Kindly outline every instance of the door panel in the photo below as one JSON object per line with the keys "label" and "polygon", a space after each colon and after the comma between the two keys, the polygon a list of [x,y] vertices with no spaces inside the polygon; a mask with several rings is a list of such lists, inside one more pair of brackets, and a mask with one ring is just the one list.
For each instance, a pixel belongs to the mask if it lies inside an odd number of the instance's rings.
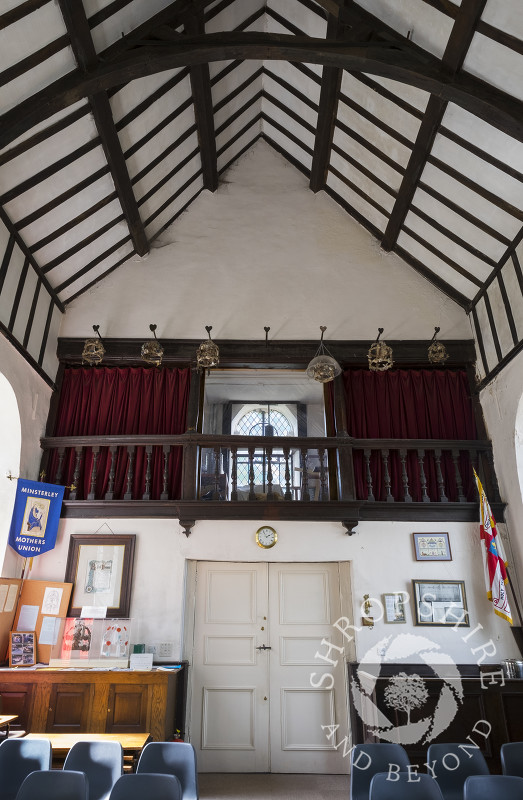
{"label": "door panel", "polygon": [[318,658],[315,653],[327,653],[326,647],[321,644],[323,638],[343,647],[342,635],[331,626],[341,615],[339,565],[334,563],[318,564],[271,564],[269,570],[269,616],[271,621],[270,698],[270,740],[272,772],[323,773],[343,773],[348,771],[347,761],[326,737],[322,726],[339,723],[346,730],[346,695],[345,656],[337,651],[333,651],[330,658],[339,660],[335,667]]}
{"label": "door panel", "polygon": [[[322,726],[338,723],[346,730],[345,656],[341,653],[336,667],[318,659],[315,653],[327,651],[321,644],[323,637],[338,645],[343,644],[331,625],[341,615],[339,566],[335,564],[237,564],[197,562],[196,595],[192,673],[191,740],[197,749],[199,770],[223,772],[348,772],[347,762],[326,738]],[[328,675],[319,686],[311,686],[311,673],[315,673],[315,682]]]}
{"label": "door panel", "polygon": [[256,647],[266,642],[267,622],[267,567],[263,564],[228,564],[199,562],[197,566],[196,607],[193,658],[193,677],[191,727],[191,740],[198,750],[199,769],[203,771],[231,772],[269,771],[268,741],[268,678],[266,657]]}

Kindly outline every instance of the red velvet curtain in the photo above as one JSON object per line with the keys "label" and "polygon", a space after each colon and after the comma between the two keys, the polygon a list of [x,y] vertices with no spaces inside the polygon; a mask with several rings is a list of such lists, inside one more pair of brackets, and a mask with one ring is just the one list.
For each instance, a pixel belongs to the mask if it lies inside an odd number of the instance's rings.
{"label": "red velvet curtain", "polygon": [[[348,370],[343,373],[346,399],[348,433],[355,438],[429,439],[477,439],[467,376],[464,371],[437,370],[395,370],[388,372],[373,372],[361,369]],[[414,501],[422,500],[420,479],[416,453],[409,453],[407,461],[410,493]],[[359,451],[354,452],[356,491],[358,499],[366,499],[368,491],[363,453]],[[383,464],[379,453],[372,453],[371,468],[375,500],[384,500]],[[447,498],[452,501],[457,500],[454,468],[450,454],[444,453],[442,460],[442,468]],[[403,500],[403,486],[398,455],[390,453],[391,492],[396,500]],[[469,458],[463,453],[458,461],[465,495],[471,499],[475,498]],[[436,501],[438,497],[435,463],[431,453],[425,457],[425,468],[430,499]]]}
{"label": "red velvet curtain", "polygon": [[[142,367],[103,367],[99,368],[67,368],[64,372],[54,436],[148,434],[180,434],[186,431],[186,417],[190,383],[190,369],[164,368],[160,370]],[[169,498],[180,498],[182,461],[182,447],[172,447],[169,461]],[[114,498],[119,500],[125,492],[128,459],[127,448],[118,448],[116,454]],[[132,488],[133,498],[140,499],[144,491],[146,459],[144,447],[137,447]],[[152,474],[151,498],[158,499],[162,490],[163,456],[162,447],[154,447],[151,461]],[[96,485],[96,498],[103,499],[108,484],[110,460],[106,447],[99,455]],[[90,488],[92,453],[89,447],[84,453],[77,497],[85,498]],[[74,466],[74,451],[68,451],[64,459],[62,482],[69,485],[72,481]],[[48,473],[54,478],[56,470],[56,456],[54,456]]]}

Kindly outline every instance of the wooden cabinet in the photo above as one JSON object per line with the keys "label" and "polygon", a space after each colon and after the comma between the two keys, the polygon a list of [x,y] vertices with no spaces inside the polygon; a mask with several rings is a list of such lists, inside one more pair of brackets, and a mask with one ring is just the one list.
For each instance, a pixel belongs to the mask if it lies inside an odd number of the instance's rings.
{"label": "wooden cabinet", "polygon": [[33,733],[65,732],[120,733],[149,732],[154,740],[168,740],[177,728],[183,731],[186,683],[186,667],[178,671],[105,671],[44,669],[27,671],[12,669],[0,669],[0,691],[3,713],[18,714],[21,720],[11,727]]}
{"label": "wooden cabinet", "polygon": [[[381,712],[381,726],[386,719],[397,729],[405,724],[406,712],[391,707],[385,694],[391,678],[399,673],[415,674],[423,678],[427,696],[422,709],[413,711],[412,721],[416,723],[421,716],[433,717],[443,695],[457,697],[455,713],[448,719],[446,728],[432,740],[437,743],[454,742],[475,742],[481,750],[491,771],[496,773],[501,771],[499,751],[502,743],[512,741],[523,741],[523,680],[502,678],[499,673],[500,667],[495,665],[486,667],[487,673],[497,673],[494,683],[488,676],[481,679],[479,668],[472,664],[457,665],[461,676],[458,682],[454,676],[444,679],[434,676],[434,671],[422,664],[406,664],[396,665],[390,664],[366,665],[362,673],[365,678],[370,707],[374,706],[376,715]],[[380,741],[375,732],[377,723],[368,724],[363,721],[355,704],[351,702],[351,726],[353,744]],[[428,746],[418,742],[404,744],[412,763],[425,764]],[[348,670],[351,696],[354,687],[362,689],[357,663],[348,663]],[[367,680],[373,675],[377,676],[374,682]]]}
{"label": "wooden cabinet", "polygon": [[61,684],[55,683],[50,688],[49,704],[45,732],[56,733],[70,733],[85,732],[87,729],[92,687],[89,683]]}
{"label": "wooden cabinet", "polygon": [[148,693],[146,685],[142,684],[131,685],[125,684],[111,684],[109,690],[106,729],[106,733],[125,733],[142,732],[146,730],[147,713],[148,707],[147,699]]}
{"label": "wooden cabinet", "polygon": [[[28,731],[28,728],[33,697],[33,684],[26,681],[26,677],[24,674],[21,681],[12,682],[7,679],[0,682],[1,714],[15,714],[20,718],[10,726],[14,730],[23,730]],[[4,672],[0,675],[3,679],[6,673]]]}

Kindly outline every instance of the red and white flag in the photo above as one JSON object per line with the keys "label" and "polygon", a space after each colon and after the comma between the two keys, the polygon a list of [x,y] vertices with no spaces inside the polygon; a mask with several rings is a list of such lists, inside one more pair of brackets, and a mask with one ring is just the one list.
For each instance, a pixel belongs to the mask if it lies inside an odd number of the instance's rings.
{"label": "red and white flag", "polygon": [[474,469],[474,475],[478,490],[480,502],[480,531],[483,544],[482,551],[485,573],[487,594],[493,605],[495,613],[508,621],[512,624],[512,617],[506,590],[506,584],[508,579],[506,569],[507,563],[503,551],[501,538],[498,534],[495,520],[492,514],[490,506],[478,476]]}

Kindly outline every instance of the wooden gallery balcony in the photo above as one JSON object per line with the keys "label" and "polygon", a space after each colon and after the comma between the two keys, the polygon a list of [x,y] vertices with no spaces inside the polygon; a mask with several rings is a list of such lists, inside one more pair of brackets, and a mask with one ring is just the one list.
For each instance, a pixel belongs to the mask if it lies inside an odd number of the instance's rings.
{"label": "wooden gallery balcony", "polygon": [[350,533],[359,520],[478,521],[478,502],[472,474],[473,465],[481,477],[498,521],[504,518],[495,476],[490,441],[471,440],[357,439],[346,436],[320,438],[211,435],[188,433],[176,436],[43,437],[45,479],[59,484],[70,482],[63,501],[65,517],[178,517],[187,535],[197,519],[240,519],[340,521]]}

